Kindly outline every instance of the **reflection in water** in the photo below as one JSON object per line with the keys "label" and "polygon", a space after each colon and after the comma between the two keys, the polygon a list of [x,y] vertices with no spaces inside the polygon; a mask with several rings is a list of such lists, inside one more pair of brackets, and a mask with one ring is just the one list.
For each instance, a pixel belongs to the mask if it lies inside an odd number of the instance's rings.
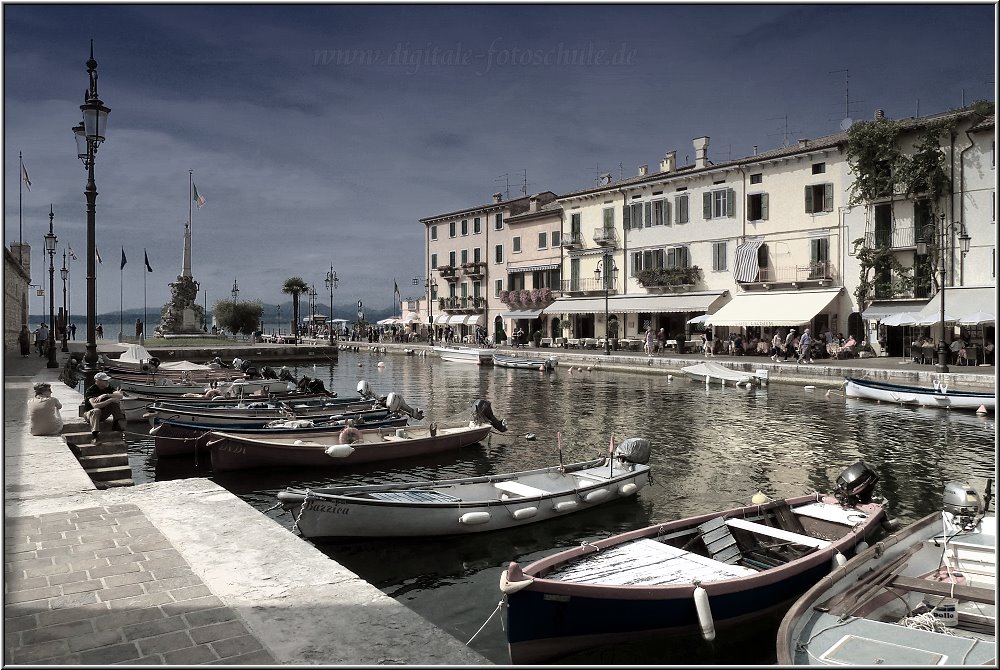
{"label": "reflection in water", "polygon": [[[230,472],[214,476],[203,459],[155,459],[150,438],[131,442],[130,455],[136,482],[207,476],[263,512],[274,505],[277,492],[288,486],[317,486],[471,476],[548,466],[559,462],[555,436],[561,432],[564,462],[580,461],[606,452],[610,438],[645,437],[652,441],[651,484],[634,499],[521,529],[441,539],[342,541],[316,544],[325,553],[464,642],[473,636],[499,602],[498,575],[511,559],[525,563],[578,543],[663,521],[744,504],[758,489],[775,498],[833,488],[838,473],[861,457],[878,470],[891,515],[905,524],[939,509],[944,482],[965,479],[980,490],[995,470],[995,419],[970,413],[893,406],[845,399],[841,391],[778,385],[753,390],[692,383],[685,378],[614,373],[560,365],[554,373],[485,368],[425,358],[342,352],[339,364],[287,365],[294,374],[316,376],[343,395],[353,394],[359,379],[367,379],[377,394],[401,393],[409,405],[425,409],[427,421],[466,417],[475,396],[489,399],[497,416],[507,419],[510,432],[452,453],[351,468]],[[661,643],[641,647],[596,650],[566,660],[575,663],[726,663],[725,644],[682,647]],[[471,647],[497,663],[509,662],[498,614],[474,640]],[[732,663],[774,663],[773,633],[759,633]],[[289,514],[270,509],[267,515],[290,530],[293,522]],[[760,626],[769,632],[777,622],[761,621]]]}

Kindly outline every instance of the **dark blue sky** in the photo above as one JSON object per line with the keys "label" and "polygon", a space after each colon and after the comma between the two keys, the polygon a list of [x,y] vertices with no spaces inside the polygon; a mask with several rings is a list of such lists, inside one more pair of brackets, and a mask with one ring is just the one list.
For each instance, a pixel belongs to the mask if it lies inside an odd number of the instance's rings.
{"label": "dark blue sky", "polygon": [[893,118],[940,112],[978,99],[995,100],[996,4],[433,5],[4,5],[5,244],[18,240],[18,151],[22,151],[33,189],[23,192],[23,236],[35,249],[36,269],[52,202],[57,236],[81,257],[74,266],[73,305],[84,305],[85,177],[70,130],[80,119],[90,38],[94,38],[102,100],[112,109],[108,135],[97,161],[100,311],[118,308],[120,246],[128,256],[123,288],[125,308],[143,306],[142,252],[145,247],[155,272],[147,275],[146,303],[157,308],[169,298],[167,284],[180,272],[183,225],[188,212],[188,169],[207,203],[194,213],[194,273],[211,303],[227,296],[237,276],[242,298],[280,303],[283,280],[297,274],[328,296],[321,282],[332,263],[342,279],[335,300],[339,317],[351,313],[359,298],[377,308],[391,304],[394,277],[404,296],[413,293],[411,278],[423,276],[423,229],[420,218],[489,201],[496,190],[519,196],[526,171],[528,193],[549,190],[561,194],[591,186],[600,172],[633,177],[642,163],[654,169],[667,151],[676,150],[681,165],[693,154],[691,138],[709,135],[709,158],[718,161],[837,131],[844,116],[868,120],[877,108]]}

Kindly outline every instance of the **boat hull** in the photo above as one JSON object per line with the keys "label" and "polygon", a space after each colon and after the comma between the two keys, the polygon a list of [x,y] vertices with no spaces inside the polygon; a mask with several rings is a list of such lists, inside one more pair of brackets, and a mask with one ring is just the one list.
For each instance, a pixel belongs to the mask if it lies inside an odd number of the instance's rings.
{"label": "boat hull", "polygon": [[554,369],[558,362],[555,358],[524,358],[512,355],[493,354],[492,359],[493,365],[497,367],[534,370],[539,371],[550,371]]}
{"label": "boat hull", "polygon": [[[551,571],[594,553],[598,546],[602,555],[638,540],[652,541],[661,536],[686,531],[724,515],[726,519],[757,517],[768,504],[714,513],[658,525],[598,541],[545,558],[522,569],[513,563],[500,580],[507,604],[506,630],[512,663],[537,663],[609,642],[646,638],[658,635],[682,638],[700,632],[699,615],[694,596],[696,587],[686,570],[678,571],[675,583],[627,585],[588,583],[547,578]],[[719,634],[742,622],[790,603],[830,571],[834,554],[852,555],[857,544],[878,530],[884,515],[879,505],[865,505],[857,507],[858,524],[825,546],[785,564],[757,572],[700,557],[698,565],[707,571],[699,584],[707,593],[712,618]],[[817,502],[816,495],[785,500],[792,508]],[[516,582],[530,580],[529,584],[504,589],[504,581]],[[832,509],[840,506],[834,498],[821,501]],[[674,568],[662,568],[667,576]]]}
{"label": "boat hull", "polygon": [[981,407],[990,412],[995,412],[996,399],[995,395],[985,392],[962,391],[949,389],[944,391],[939,389],[893,384],[847,377],[845,384],[845,395],[849,398],[857,398],[885,402],[951,409],[977,410]]}
{"label": "boat hull", "polygon": [[454,362],[469,363],[479,365],[492,365],[493,361],[493,351],[489,349],[483,349],[468,347],[436,346],[432,349],[438,354],[442,360]]}
{"label": "boat hull", "polygon": [[705,361],[693,365],[681,367],[681,371],[692,380],[708,383],[716,382],[736,384],[752,383],[757,381],[756,377],[748,373],[732,370],[723,366],[709,361]]}
{"label": "boat hull", "polygon": [[[456,535],[501,530],[557,518],[636,495],[649,482],[649,467],[645,465],[621,466],[611,474],[603,459],[565,466],[566,474],[560,474],[556,467],[522,473],[390,486],[342,487],[355,493],[330,494],[328,489],[293,498],[300,503],[292,506],[299,531],[304,537],[405,537]],[[520,495],[515,493],[519,484],[525,492],[537,487],[538,495]]]}
{"label": "boat hull", "polygon": [[[464,425],[457,427],[439,427],[436,435],[430,436],[427,426],[402,429],[377,429],[362,431],[365,441],[351,444],[353,450],[348,456],[332,457],[325,452],[330,447],[342,446],[339,440],[340,431],[332,431],[326,435],[311,435],[297,445],[293,439],[278,440],[254,439],[231,433],[213,432],[208,443],[211,455],[212,468],[215,472],[268,467],[340,467],[433,454],[461,448],[481,441],[487,437],[492,429],[490,425]],[[410,437],[396,438],[396,430],[404,430]]]}

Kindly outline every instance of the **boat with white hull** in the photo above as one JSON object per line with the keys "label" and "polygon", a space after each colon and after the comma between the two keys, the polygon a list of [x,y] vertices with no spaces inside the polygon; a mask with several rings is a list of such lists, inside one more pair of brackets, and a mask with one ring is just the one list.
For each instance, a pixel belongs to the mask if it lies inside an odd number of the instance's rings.
{"label": "boat with white hull", "polygon": [[709,384],[715,381],[736,385],[750,383],[756,385],[760,383],[762,378],[758,375],[731,369],[711,361],[706,361],[682,367],[681,371],[691,379]]}
{"label": "boat with white hull", "polygon": [[470,363],[478,365],[492,365],[493,361],[493,350],[484,348],[465,347],[445,345],[437,345],[433,347],[433,351],[439,355],[442,360],[454,362]]}
{"label": "boat with white hull", "polygon": [[940,384],[937,379],[933,388],[895,384],[848,377],[845,383],[845,395],[849,398],[859,398],[884,402],[951,409],[970,409],[975,411],[982,407],[989,412],[995,412],[996,396],[991,392],[952,390],[946,384]]}

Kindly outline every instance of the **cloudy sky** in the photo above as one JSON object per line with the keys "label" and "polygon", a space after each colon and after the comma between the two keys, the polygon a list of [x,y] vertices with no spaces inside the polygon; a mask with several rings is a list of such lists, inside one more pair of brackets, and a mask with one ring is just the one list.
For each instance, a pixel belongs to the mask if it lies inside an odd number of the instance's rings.
{"label": "cloudy sky", "polygon": [[[680,165],[693,159],[692,138],[710,135],[709,158],[719,161],[838,131],[843,118],[869,119],[877,108],[894,118],[935,113],[995,96],[995,4],[541,5],[23,5],[6,3],[3,16],[5,245],[22,238],[33,246],[35,279],[51,202],[59,243],[75,250],[71,304],[85,305],[85,171],[77,159],[71,129],[80,119],[90,38],[94,40],[101,98],[111,109],[108,136],[97,157],[97,246],[104,260],[98,271],[99,312],[118,307],[121,246],[125,247],[124,307],[143,308],[143,249],[155,271],[146,275],[145,303],[158,309],[169,297],[168,283],[180,273],[183,230],[189,207],[188,170],[207,204],[194,212],[193,272],[210,304],[227,297],[236,277],[241,298],[283,303],[280,287],[289,276],[302,276],[329,302],[322,280],[332,264],[341,280],[335,299],[337,316],[348,316],[360,298],[375,308],[390,306],[395,278],[404,296],[417,294],[410,281],[423,275],[423,217],[485,203],[499,190],[517,198],[526,175],[528,192],[566,193],[592,186],[600,173],[629,177],[676,149]],[[19,200],[18,152],[33,184]]]}

